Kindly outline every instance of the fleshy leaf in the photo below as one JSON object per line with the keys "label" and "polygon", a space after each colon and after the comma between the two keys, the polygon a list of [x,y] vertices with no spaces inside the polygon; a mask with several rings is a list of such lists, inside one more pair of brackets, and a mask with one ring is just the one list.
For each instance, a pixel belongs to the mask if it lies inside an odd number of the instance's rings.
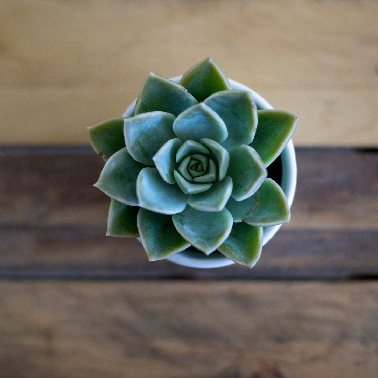
{"label": "fleshy leaf", "polygon": [[231,197],[229,199],[226,205],[226,207],[230,212],[232,215],[234,223],[235,222],[241,222],[243,218],[247,213],[253,209],[253,206],[256,205],[256,200],[253,195],[241,201],[237,201]]}
{"label": "fleshy leaf", "polygon": [[214,93],[225,90],[230,90],[231,88],[226,76],[217,64],[210,58],[206,58],[194,66],[185,73],[179,83],[186,88],[199,102],[204,100]]}
{"label": "fleshy leaf", "polygon": [[172,217],[169,215],[161,214],[141,208],[138,213],[137,222],[142,243],[145,250],[150,261],[153,261],[163,259],[174,253],[179,252],[189,247],[190,245],[177,231],[173,224]]}
{"label": "fleshy leaf", "polygon": [[232,217],[229,211],[226,208],[219,212],[214,212],[200,211],[188,206],[183,212],[173,215],[173,222],[178,232],[192,245],[203,252],[208,255],[215,250],[226,240],[230,233],[233,225]]}
{"label": "fleshy leaf", "polygon": [[[188,164],[190,163],[191,159],[190,155],[183,160],[178,168],[179,173],[188,181],[193,181],[193,180],[192,176],[188,173]],[[176,183],[176,180],[175,181]]]}
{"label": "fleshy leaf", "polygon": [[298,119],[296,116],[291,113],[285,111],[271,110],[258,110],[258,127],[253,142],[249,145],[254,148],[260,156],[266,167],[268,167],[280,154],[290,139],[295,129]]}
{"label": "fleshy leaf", "polygon": [[230,156],[228,151],[218,143],[210,139],[204,138],[202,140],[201,138],[201,143],[207,147],[209,149],[210,153],[210,157],[215,161],[218,166],[218,173],[219,173],[218,177],[219,181],[224,180],[222,179],[226,176],[229,165]]}
{"label": "fleshy leaf", "polygon": [[219,251],[228,258],[237,263],[251,268],[254,266],[260,257],[261,253],[263,236],[263,231],[262,227],[256,227],[248,225],[244,223],[235,223],[229,236],[222,245],[218,246]]}
{"label": "fleshy leaf", "polygon": [[245,143],[247,145],[251,143],[255,134],[258,121],[257,112],[257,108],[253,99],[251,92],[239,90],[229,90],[215,93],[203,102],[216,112],[224,121],[229,134],[227,139],[221,145],[228,150]]}
{"label": "fleshy leaf", "polygon": [[137,161],[146,165],[154,165],[153,157],[164,144],[171,139],[175,139],[175,135],[173,131],[173,123],[175,118],[172,114],[156,111],[124,119],[124,135],[127,149],[130,154]]}
{"label": "fleshy leaf", "polygon": [[98,155],[99,154],[106,161],[116,152],[125,147],[125,142],[123,132],[123,126],[124,118],[113,118],[100,123],[94,126],[88,127],[87,129],[91,145]]}
{"label": "fleshy leaf", "polygon": [[174,174],[173,173],[177,165],[176,160],[176,156],[177,152],[183,143],[177,138],[174,138],[165,143],[154,156],[153,159],[155,165],[164,181],[170,184],[174,184],[176,182],[174,178]]}
{"label": "fleshy leaf", "polygon": [[267,178],[255,194],[251,198],[255,202],[248,212],[244,215],[242,220],[249,225],[258,226],[270,226],[289,222],[290,218],[290,212],[284,192],[276,182],[269,178]]}
{"label": "fleshy leaf", "polygon": [[122,203],[112,198],[111,203],[109,209],[107,223],[107,236],[124,237],[139,237],[139,234],[137,226],[137,215],[140,207],[134,206],[130,206]]}
{"label": "fleshy leaf", "polygon": [[249,197],[258,189],[266,177],[267,175],[267,171],[257,153],[251,146],[242,145],[230,151],[230,162],[227,174],[233,179],[233,191],[231,196],[236,200],[240,201]]}
{"label": "fleshy leaf", "polygon": [[205,183],[205,184],[189,182],[184,178],[176,171],[174,171],[174,176],[178,185],[185,194],[194,194],[201,193],[208,190],[213,185],[210,183]]}
{"label": "fleshy leaf", "polygon": [[183,141],[192,140],[199,142],[203,138],[208,138],[220,143],[227,139],[228,134],[227,129],[222,119],[212,110],[205,104],[201,103],[190,108],[180,114],[176,119],[173,125],[173,129],[177,137]]}
{"label": "fleshy leaf", "polygon": [[222,211],[230,197],[232,190],[232,180],[228,175],[221,181],[216,181],[210,189],[205,192],[199,194],[189,195],[188,203],[192,208],[203,211],[208,211],[217,212]]}
{"label": "fleshy leaf", "polygon": [[176,157],[176,162],[180,163],[183,159],[190,155],[198,153],[202,154],[209,155],[209,151],[201,144],[197,142],[191,140],[187,140],[179,149],[177,152]]}
{"label": "fleshy leaf", "polygon": [[173,114],[176,117],[186,109],[198,103],[197,100],[182,86],[158,75],[151,73],[146,79],[143,84],[135,107],[135,115],[148,112],[157,111],[161,111]]}
{"label": "fleshy leaf", "polygon": [[123,203],[133,206],[137,206],[139,205],[136,193],[136,181],[140,171],[146,166],[136,161],[135,161],[127,151],[126,147],[124,147],[109,158],[105,165],[95,186],[109,196]]}
{"label": "fleshy leaf", "polygon": [[212,182],[216,180],[216,173],[217,169],[215,164],[213,160],[209,159],[209,168],[207,173],[201,176],[197,177],[194,178],[193,181],[201,183]]}
{"label": "fleshy leaf", "polygon": [[157,169],[155,168],[144,168],[140,173],[138,177],[136,186],[137,190],[137,195],[140,206],[154,212],[171,215],[183,211],[186,206],[188,196],[182,192],[182,190],[176,185],[169,184],[162,179]]}
{"label": "fleshy leaf", "polygon": [[[209,161],[209,160],[208,156],[199,154],[194,154],[190,156],[192,159],[200,161],[202,164],[202,170],[206,171],[208,167]],[[193,169],[192,165],[189,165],[188,167]]]}

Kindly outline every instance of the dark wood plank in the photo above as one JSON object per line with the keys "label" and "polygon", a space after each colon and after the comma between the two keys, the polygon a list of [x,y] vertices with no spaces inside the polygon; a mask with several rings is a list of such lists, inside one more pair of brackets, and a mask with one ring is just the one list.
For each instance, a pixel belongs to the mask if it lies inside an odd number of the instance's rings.
{"label": "dark wood plank", "polygon": [[0,294],[0,378],[107,377],[142,377],[161,378],[192,377],[215,378],[353,378],[357,377],[374,378],[378,377],[378,283],[343,283],[181,282],[131,282],[122,283],[56,282],[2,282]]}
{"label": "dark wood plank", "polygon": [[92,226],[84,227],[63,226],[59,227],[17,227],[9,226],[1,229],[0,278],[63,278],[68,279],[77,278],[130,279],[134,278],[145,279],[153,278],[230,279],[347,279],[378,277],[378,233],[374,230],[356,230],[352,231],[334,230],[322,231],[308,230],[282,229],[263,249],[262,256],[254,268],[250,269],[236,265],[219,269],[204,270],[182,267],[167,261],[149,262],[141,244],[135,239],[123,239],[104,236],[104,229]]}
{"label": "dark wood plank", "polygon": [[263,255],[256,267],[252,270],[234,266],[217,270],[206,271],[180,267],[166,261],[149,263],[141,246],[136,240],[105,237],[106,219],[109,199],[93,186],[104,163],[90,149],[70,148],[2,148],[0,156],[0,237],[0,277],[123,278],[187,278],[220,279],[224,278],[273,279],[301,278],[336,279],[378,276],[378,202],[378,151],[343,149],[297,149],[298,167],[298,189],[292,212],[292,219],[263,250]]}
{"label": "dark wood plank", "polygon": [[[0,224],[77,225],[95,224],[102,226],[106,221],[109,198],[92,186],[97,180],[103,166],[102,160],[89,148],[3,148],[0,151]],[[378,229],[378,150],[297,148],[298,176],[297,191],[292,211],[292,221],[286,226],[291,228],[322,229]]]}

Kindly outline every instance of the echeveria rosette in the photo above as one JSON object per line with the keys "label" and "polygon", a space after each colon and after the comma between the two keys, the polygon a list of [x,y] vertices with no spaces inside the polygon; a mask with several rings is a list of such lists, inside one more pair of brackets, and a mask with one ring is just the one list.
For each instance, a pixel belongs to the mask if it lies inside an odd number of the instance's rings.
{"label": "echeveria rosette", "polygon": [[267,176],[267,168],[279,155],[291,137],[298,119],[291,113],[273,110],[258,110],[250,91],[232,90],[225,75],[213,60],[207,58],[193,67],[176,83],[154,74],[148,76],[141,89],[133,117],[112,119],[87,129],[94,150],[103,157],[106,162],[96,186],[111,198],[111,205],[109,210],[107,235],[123,237],[140,237],[150,260],[159,260],[186,249],[191,245],[208,255],[217,249],[227,257],[240,264],[252,267],[261,255],[263,227],[289,222],[290,213],[285,196],[280,186]]}

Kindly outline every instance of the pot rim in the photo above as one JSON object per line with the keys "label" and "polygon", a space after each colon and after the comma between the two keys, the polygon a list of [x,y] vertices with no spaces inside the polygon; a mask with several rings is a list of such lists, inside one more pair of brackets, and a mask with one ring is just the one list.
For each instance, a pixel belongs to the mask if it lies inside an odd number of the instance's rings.
{"label": "pot rim", "polygon": [[[165,259],[177,264],[188,267],[209,269],[210,268],[217,268],[231,265],[236,263],[223,255],[218,251],[215,251],[209,255],[202,254],[197,251],[191,251],[190,247],[182,252],[178,252]],[[291,208],[295,195],[297,180],[297,166],[294,145],[291,138],[280,155],[282,167],[282,176],[280,185],[286,196],[289,208]],[[233,89],[249,91],[251,92],[256,104],[259,109],[273,109],[273,107],[261,96],[250,88],[232,79],[228,79],[232,88]],[[276,234],[282,225],[263,227],[263,246]],[[133,115],[137,99],[124,112],[123,117],[129,117]],[[182,76],[178,76],[170,79],[178,84]]]}

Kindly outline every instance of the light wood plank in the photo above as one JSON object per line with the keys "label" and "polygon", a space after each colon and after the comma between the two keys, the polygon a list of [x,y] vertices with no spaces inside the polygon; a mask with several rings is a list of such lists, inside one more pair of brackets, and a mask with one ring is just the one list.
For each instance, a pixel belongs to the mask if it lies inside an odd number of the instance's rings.
{"label": "light wood plank", "polygon": [[0,294],[0,326],[2,333],[0,340],[0,376],[9,378],[94,377],[149,377],[154,378],[187,377],[320,378],[375,378],[378,374],[378,332],[377,283],[309,283],[181,282],[177,281],[157,282],[94,283],[56,282],[2,282]]}
{"label": "light wood plank", "polygon": [[377,1],[331,1],[317,2],[312,0],[236,1],[173,2],[165,1],[123,1],[119,0],[74,2],[31,0],[3,0],[0,4],[2,19],[0,27],[0,144],[88,144],[84,128],[107,118],[120,115],[128,104],[135,98],[144,79],[150,71],[168,77],[179,75],[199,60],[210,55],[221,65],[227,75],[248,85],[269,99],[273,106],[295,112],[301,119],[294,140],[299,145],[333,145],[378,146],[378,115],[377,46],[378,30],[377,26],[378,6]]}
{"label": "light wood plank", "polygon": [[[60,89],[40,88],[0,89],[0,129],[2,133],[0,140],[1,145],[89,145],[86,128],[106,119],[122,115],[126,108],[137,96],[139,88],[126,88],[108,89]],[[300,118],[293,140],[296,146],[355,146],[378,147],[378,86],[376,89],[336,90],[297,90],[289,89],[285,90],[269,89],[261,92],[276,109],[289,110]]]}

